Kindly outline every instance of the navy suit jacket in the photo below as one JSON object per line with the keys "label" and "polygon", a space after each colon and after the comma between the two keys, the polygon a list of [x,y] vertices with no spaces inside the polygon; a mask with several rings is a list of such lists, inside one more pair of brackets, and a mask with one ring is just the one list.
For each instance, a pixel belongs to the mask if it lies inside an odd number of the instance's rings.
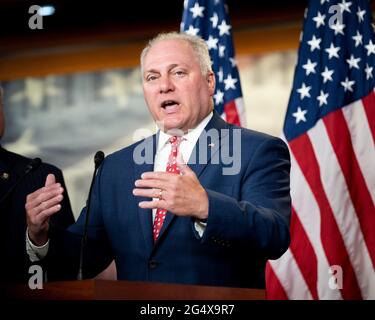
{"label": "navy suit jacket", "polygon": [[[28,258],[25,247],[26,223],[26,216],[25,205],[27,195],[44,186],[47,175],[52,172],[55,176],[57,181],[61,183],[65,190],[63,196],[62,207],[59,213],[51,218],[51,222],[55,228],[66,228],[75,221],[71,208],[63,177],[61,170],[56,167],[46,163],[42,163],[38,168],[23,178],[7,199],[0,204],[0,211],[2,224],[0,241],[2,262],[1,261],[0,273],[3,277],[0,282],[27,282],[30,276],[28,269],[31,264]],[[15,183],[20,179],[31,159],[19,155],[0,147],[0,198],[2,198]]]}
{"label": "navy suit jacket", "polygon": [[[216,129],[219,134],[207,140],[201,135],[193,152],[198,160],[206,151],[208,155],[206,163],[191,163],[193,159],[189,160],[189,166],[196,174],[200,182],[207,192],[209,201],[209,211],[206,229],[201,239],[194,227],[195,218],[176,216],[168,212],[159,237],[154,245],[152,238],[152,211],[139,208],[138,202],[151,199],[135,197],[132,192],[135,180],[140,178],[143,172],[152,171],[157,139],[156,135],[109,155],[104,161],[96,178],[93,190],[89,232],[89,244],[85,251],[84,273],[87,278],[93,276],[106,266],[111,259],[115,259],[117,269],[118,279],[127,280],[195,284],[240,287],[264,287],[264,270],[266,260],[280,257],[287,249],[290,241],[289,226],[291,207],[289,184],[290,163],[288,149],[282,140],[271,136],[231,125],[222,120],[216,112],[205,130]],[[69,237],[51,234],[51,251],[61,255],[63,251],[68,253],[70,258],[77,261],[77,250],[73,254],[72,249],[80,246]],[[230,168],[231,148],[235,143],[238,149],[234,151],[241,161],[237,174],[223,176],[223,168]],[[75,225],[68,228],[72,234],[81,235],[85,219],[86,209],[84,209]],[[147,164],[136,164],[133,157],[143,149],[147,150],[142,154],[152,160]],[[240,146],[235,136],[240,132]],[[65,255],[60,264],[64,264]],[[64,244],[65,250],[60,246]]]}

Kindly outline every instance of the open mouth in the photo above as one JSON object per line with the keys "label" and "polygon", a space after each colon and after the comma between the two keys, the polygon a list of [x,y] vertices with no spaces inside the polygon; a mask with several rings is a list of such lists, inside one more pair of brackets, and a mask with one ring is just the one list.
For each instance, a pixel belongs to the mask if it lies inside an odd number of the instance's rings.
{"label": "open mouth", "polygon": [[177,102],[173,100],[167,100],[161,103],[161,107],[168,113],[172,113],[177,111],[179,107],[180,104]]}

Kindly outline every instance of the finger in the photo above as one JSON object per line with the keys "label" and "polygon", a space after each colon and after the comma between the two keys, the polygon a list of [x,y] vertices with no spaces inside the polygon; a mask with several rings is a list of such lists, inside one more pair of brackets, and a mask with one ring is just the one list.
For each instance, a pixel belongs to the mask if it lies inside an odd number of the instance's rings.
{"label": "finger", "polygon": [[146,180],[141,179],[135,181],[135,186],[139,188],[150,188],[163,189],[167,189],[165,188],[169,185],[163,180],[155,179],[144,179]]}
{"label": "finger", "polygon": [[144,172],[141,176],[141,177],[143,180],[148,179],[152,179],[165,181],[169,180],[171,175],[173,175],[173,173],[165,172]]}
{"label": "finger", "polygon": [[48,201],[53,198],[60,195],[62,196],[62,194],[64,190],[62,187],[59,187],[43,193],[41,193],[35,198],[31,199],[27,199],[26,206],[25,206],[27,210],[32,210],[32,209],[37,207],[42,203]]}
{"label": "finger", "polygon": [[39,206],[39,208],[41,211],[40,213],[53,207],[57,205],[62,201],[63,197],[62,195],[58,195],[46,201],[41,202]]}
{"label": "finger", "polygon": [[145,201],[139,202],[139,207],[145,209],[164,209],[168,210],[167,207],[167,202],[164,200],[155,200],[151,201]]}
{"label": "finger", "polygon": [[37,217],[37,220],[38,218],[40,224],[46,223],[44,222],[51,216],[61,210],[61,206],[62,205],[58,204],[52,207],[42,211]]}
{"label": "finger", "polygon": [[58,195],[60,195],[62,194],[64,190],[62,187],[57,187],[59,188],[48,189],[44,192],[40,193],[39,194],[37,197],[28,199],[27,202],[30,206],[37,206],[42,202],[46,201]]}
{"label": "finger", "polygon": [[159,198],[161,189],[139,189],[135,188],[137,189],[133,189],[133,195],[138,196],[154,198]]}
{"label": "finger", "polygon": [[59,204],[57,204],[49,208],[47,208],[43,210],[36,215],[30,216],[28,218],[28,223],[29,225],[29,221],[32,225],[39,225],[39,226],[45,223],[49,216],[50,216],[57,212],[61,209],[61,205]]}
{"label": "finger", "polygon": [[48,174],[46,179],[45,186],[47,187],[56,183],[56,180],[54,175],[52,174]]}
{"label": "finger", "polygon": [[63,197],[62,195],[58,195],[53,198],[52,198],[47,201],[38,203],[37,205],[33,205],[27,204],[26,207],[27,212],[28,216],[33,217],[38,215],[44,210],[46,210],[58,204],[62,201]]}
{"label": "finger", "polygon": [[52,191],[61,187],[61,185],[60,183],[56,183],[56,184],[51,185],[47,187],[43,187],[28,195],[27,197],[27,201],[33,200],[38,197],[42,194],[46,192]]}

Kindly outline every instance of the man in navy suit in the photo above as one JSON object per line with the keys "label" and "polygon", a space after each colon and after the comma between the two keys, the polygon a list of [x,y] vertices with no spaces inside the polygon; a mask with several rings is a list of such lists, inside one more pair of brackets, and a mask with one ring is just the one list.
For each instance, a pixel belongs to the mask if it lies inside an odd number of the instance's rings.
{"label": "man in navy suit", "polygon": [[[44,186],[48,173],[53,173],[56,178],[52,183],[59,183],[65,188],[64,180],[61,170],[56,167],[49,164],[43,163],[27,175],[23,177],[26,168],[32,160],[17,154],[9,151],[0,146],[0,211],[2,220],[1,241],[1,272],[2,278],[0,282],[27,282],[30,276],[29,271],[31,264],[25,249],[26,227],[26,214],[25,205],[27,195],[34,191]],[[74,218],[66,190],[63,194],[60,213],[51,218],[51,223],[58,227],[65,228],[74,223]],[[3,111],[3,94],[1,86],[0,89],[0,140],[4,133],[5,123]],[[17,187],[10,191],[16,183]]]}
{"label": "man in navy suit", "polygon": [[[84,275],[89,278],[99,272],[114,258],[116,263],[118,279],[129,280],[241,287],[264,287],[264,270],[266,260],[279,258],[287,249],[290,241],[289,226],[291,208],[289,184],[290,159],[287,147],[283,141],[274,137],[228,124],[213,111],[213,100],[215,81],[206,44],[202,39],[184,34],[170,33],[160,35],[149,42],[141,56],[144,97],[152,115],[160,129],[158,133],[108,156],[101,166],[94,185],[89,219],[88,242],[85,252]],[[70,227],[68,233],[57,232],[50,227],[49,218],[60,209],[61,188],[51,183],[46,189],[36,191],[28,197],[27,204],[29,245],[40,258],[67,261],[78,270],[79,242],[86,216],[85,208],[76,224]],[[47,257],[39,252],[40,246],[48,247]]]}

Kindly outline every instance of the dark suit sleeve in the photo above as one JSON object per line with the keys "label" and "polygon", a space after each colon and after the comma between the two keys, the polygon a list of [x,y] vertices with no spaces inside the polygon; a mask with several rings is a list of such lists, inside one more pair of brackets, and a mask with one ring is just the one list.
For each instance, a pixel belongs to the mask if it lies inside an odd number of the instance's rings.
{"label": "dark suit sleeve", "polygon": [[211,243],[215,245],[234,246],[238,249],[242,249],[253,252],[266,259],[275,259],[281,256],[288,248],[290,241],[289,227],[291,210],[290,187],[289,175],[290,171],[290,159],[288,149],[284,142],[276,137],[264,141],[256,150],[248,162],[242,179],[240,199],[210,190],[207,190],[209,202],[209,214],[206,229],[203,236],[202,241]]}
{"label": "dark suit sleeve", "polygon": [[[72,225],[66,230],[52,226],[50,233],[50,248],[47,256],[48,266],[49,280],[62,280],[77,279],[79,266],[81,242],[87,213],[87,206],[82,211],[76,223]],[[84,250],[83,273],[84,278],[92,278],[105,269],[113,259],[113,255],[102,220],[100,194],[100,182],[101,170],[100,170],[96,177],[92,193],[91,208],[88,227],[87,242]]]}

